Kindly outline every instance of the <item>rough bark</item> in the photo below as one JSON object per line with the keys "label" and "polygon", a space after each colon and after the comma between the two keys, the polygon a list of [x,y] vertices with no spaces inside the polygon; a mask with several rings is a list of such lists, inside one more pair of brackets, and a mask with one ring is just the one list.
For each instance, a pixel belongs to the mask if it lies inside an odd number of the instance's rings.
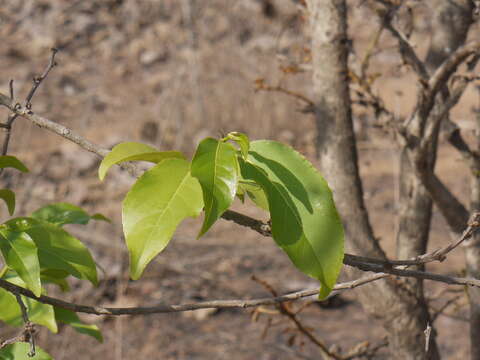
{"label": "rough bark", "polygon": [[[470,347],[472,360],[480,360],[480,289],[476,288],[468,288],[469,301],[470,305]],[[480,234],[477,233],[465,246],[465,251],[467,276],[480,279]],[[471,198],[470,206],[472,211],[480,211],[480,162],[478,158],[472,172],[471,190],[470,194]],[[476,152],[480,151],[480,116],[478,114],[476,124],[476,139],[477,137]]]}
{"label": "rough bark", "polygon": [[[426,59],[426,66],[430,73],[436,70],[448,56],[465,42],[470,26],[473,22],[474,1],[468,0],[436,0],[431,2],[433,16],[432,21],[433,29],[431,43]],[[427,187],[422,186],[424,194],[429,189],[433,199],[446,219],[452,231],[459,234],[465,226],[468,215],[462,205],[452,197],[448,191],[440,191],[447,188],[433,175],[433,167],[423,172],[432,174],[424,177],[423,182]],[[468,289],[470,304],[470,327],[471,359],[480,359],[480,311],[480,291],[476,289]],[[465,249],[467,275],[476,278],[480,278],[480,238],[477,236],[467,242]],[[471,195],[470,211],[479,210],[480,194],[480,180],[476,172],[472,170]],[[448,89],[445,87],[439,97],[441,102],[437,103],[432,112],[433,117],[435,113],[449,97]],[[434,159],[434,154],[428,154]],[[435,136],[438,137],[438,128]],[[424,241],[419,239],[418,244]],[[423,181],[419,177],[418,181]],[[449,122],[448,118],[444,121]]]}
{"label": "rough bark", "polygon": [[[332,187],[336,203],[346,228],[347,248],[355,253],[367,256],[383,257],[384,254],[374,236],[363,201],[362,184],[359,176],[355,136],[353,130],[347,72],[347,21],[345,0],[309,0],[308,3],[312,36],[313,74],[314,97],[316,105],[316,120],[318,128],[318,154],[324,174]],[[434,334],[430,340],[428,356],[425,354],[424,333],[429,317],[426,307],[421,304],[417,296],[392,281],[383,281],[371,285],[360,291],[360,296],[363,306],[376,317],[381,319],[388,332],[392,359],[435,359],[439,357]]]}

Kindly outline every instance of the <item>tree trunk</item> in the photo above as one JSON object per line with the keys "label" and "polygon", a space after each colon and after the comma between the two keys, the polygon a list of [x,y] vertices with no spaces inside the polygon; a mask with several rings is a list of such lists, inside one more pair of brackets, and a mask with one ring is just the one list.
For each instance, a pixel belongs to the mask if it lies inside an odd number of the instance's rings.
{"label": "tree trunk", "polygon": [[[471,360],[480,360],[480,288],[474,287],[469,287],[468,291],[470,307],[470,338]],[[467,276],[480,279],[480,235],[477,230],[477,234],[467,242],[465,249]],[[470,207],[472,212],[476,211],[480,211],[480,161],[477,160],[472,172],[471,191],[470,193],[471,199]],[[477,141],[475,150],[480,154],[480,114],[478,114],[476,121],[476,137]]]}
{"label": "tree trunk", "polygon": [[[345,0],[307,0],[310,13],[310,20],[312,39],[313,71],[313,84],[316,118],[318,130],[318,154],[324,174],[333,190],[337,207],[342,217],[346,232],[348,250],[366,256],[383,257],[385,256],[373,234],[363,199],[362,184],[359,176],[355,137],[352,124],[347,65],[347,13]],[[428,356],[425,352],[424,332],[430,317],[423,303],[419,301],[418,297],[396,284],[394,279],[372,284],[359,290],[360,298],[365,309],[381,320],[388,332],[392,359],[438,359],[439,357],[434,335],[430,340]]]}

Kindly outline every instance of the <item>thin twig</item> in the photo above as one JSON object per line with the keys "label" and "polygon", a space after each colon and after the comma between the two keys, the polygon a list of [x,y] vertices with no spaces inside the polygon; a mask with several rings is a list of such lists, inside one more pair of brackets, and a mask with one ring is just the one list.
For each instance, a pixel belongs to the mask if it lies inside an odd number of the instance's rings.
{"label": "thin twig", "polygon": [[[9,143],[10,145],[11,132],[14,121],[18,118],[19,114],[16,110],[21,106],[19,104],[13,105],[15,102],[14,97],[13,80],[10,80],[9,84],[10,102],[9,100],[10,106],[8,106],[13,113],[8,116],[6,121],[1,127],[5,129],[5,134],[3,143],[2,148],[2,155],[6,155],[8,151]],[[52,50],[50,61],[48,65],[42,74],[42,75],[33,78],[33,84],[24,102],[24,107],[29,110],[30,110],[32,106],[31,101],[35,93],[41,84],[46,78],[54,66],[56,66],[55,57],[58,50],[52,47],[51,52]],[[0,102],[4,105],[2,101],[4,95],[2,95]],[[0,169],[0,175],[3,171],[3,169]]]}
{"label": "thin twig", "polygon": [[34,334],[35,330],[33,323],[29,320],[27,307],[25,305],[21,296],[17,291],[14,294],[21,310],[23,322],[24,322],[24,341],[30,343],[30,349],[27,356],[31,357],[35,356],[36,351]]}
{"label": "thin twig", "polygon": [[[167,313],[188,311],[209,308],[243,308],[254,307],[262,305],[271,305],[277,303],[288,301],[293,301],[310,296],[318,295],[319,289],[313,289],[290,293],[276,297],[254,299],[216,300],[201,302],[174,305],[164,304],[148,307],[137,307],[117,308],[82,305],[64,301],[59,299],[43,295],[39,297],[35,296],[31,291],[13,284],[0,278],[0,287],[12,293],[18,293],[43,303],[67,309],[76,312],[93,314],[98,315],[142,315],[158,313]],[[377,273],[360,278],[356,280],[335,285],[331,294],[333,295],[343,290],[352,289],[378,280],[393,275],[404,277],[411,277],[430,280],[445,283],[452,285],[466,285],[480,287],[480,280],[471,278],[462,278],[427,272],[402,269],[396,268],[386,269],[383,266],[365,263],[357,263],[350,265],[365,271],[371,271]]]}
{"label": "thin twig", "polygon": [[464,296],[459,295],[450,299],[442,305],[439,309],[434,309],[432,306],[433,313],[431,316],[431,322],[432,324],[436,321],[439,316],[443,314],[446,309],[450,306],[454,304],[460,299]]}
{"label": "thin twig", "polygon": [[[292,321],[298,330],[299,331],[321,350],[322,354],[334,359],[339,360],[345,360],[342,356],[334,352],[331,352],[323,342],[298,319],[297,313],[293,311],[288,307],[286,303],[283,302],[275,304],[281,314],[285,315],[288,319]],[[252,276],[252,279],[261,285],[275,297],[279,296],[277,292],[267,281],[257,278],[256,276]]]}
{"label": "thin twig", "polygon": [[255,81],[255,91],[262,91],[279,92],[295,98],[302,101],[303,102],[308,106],[306,107],[314,107],[315,103],[310,99],[304,95],[300,93],[287,89],[280,85],[273,86],[266,84],[265,83],[264,79],[259,79]]}
{"label": "thin twig", "polygon": [[420,60],[415,51],[413,46],[410,44],[409,39],[392,25],[392,20],[394,14],[398,8],[397,6],[391,6],[390,4],[386,6],[389,8],[384,11],[379,11],[383,25],[396,39],[398,43],[401,55],[405,63],[409,64],[414,70],[416,74],[417,74],[421,81],[427,82],[429,77],[427,70],[424,63]]}
{"label": "thin twig", "polygon": [[33,85],[28,94],[25,101],[25,106],[27,109],[31,109],[31,101],[36,91],[41,84],[46,78],[50,72],[57,64],[55,61],[55,57],[58,51],[58,49],[54,48],[51,49],[51,54],[50,61],[43,73],[39,76],[33,78]]}
{"label": "thin twig", "polygon": [[[17,293],[33,299],[42,303],[59,307],[76,312],[93,314],[98,315],[142,315],[158,313],[162,313],[181,312],[209,308],[243,308],[256,307],[262,305],[270,305],[281,302],[290,301],[294,301],[306,297],[318,295],[319,289],[312,289],[295,292],[275,297],[246,300],[247,299],[231,300],[215,300],[202,302],[172,305],[165,304],[149,307],[112,308],[108,307],[82,305],[43,295],[37,298],[31,291],[18,286],[0,278],[0,287],[12,293]],[[388,274],[372,274],[352,281],[338,284],[334,288],[334,293],[348,289],[352,289],[389,276]]]}
{"label": "thin twig", "polygon": [[418,265],[436,261],[441,262],[445,260],[447,254],[463,243],[466,239],[470,238],[473,234],[480,226],[480,212],[475,212],[469,219],[467,226],[462,235],[458,240],[444,247],[425,254],[421,255],[409,260],[398,260],[376,259],[347,254],[345,254],[344,264],[350,265],[350,263],[363,262],[380,265],[387,267],[405,265],[411,266],[412,265]]}

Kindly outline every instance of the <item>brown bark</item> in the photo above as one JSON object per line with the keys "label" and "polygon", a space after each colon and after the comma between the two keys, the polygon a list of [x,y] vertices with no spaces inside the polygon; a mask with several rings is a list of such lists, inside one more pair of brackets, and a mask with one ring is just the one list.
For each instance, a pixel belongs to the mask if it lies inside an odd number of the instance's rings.
{"label": "brown bark", "polygon": [[[355,136],[353,130],[347,72],[347,18],[345,0],[309,0],[308,5],[311,19],[314,97],[316,105],[316,120],[318,128],[318,154],[324,174],[333,188],[336,204],[344,222],[347,239],[347,249],[363,256],[384,257],[384,254],[374,236],[363,201],[362,184],[359,176]],[[425,355],[424,332],[430,317],[424,305],[418,297],[392,281],[384,281],[373,284],[359,292],[363,306],[376,317],[381,319],[389,334],[389,341],[392,359],[435,359],[439,357],[434,335],[431,338],[429,355]]]}
{"label": "brown bark", "polygon": [[[472,360],[480,360],[480,288],[468,288],[469,301],[470,305],[470,347]],[[480,279],[480,234],[477,233],[466,245],[465,250],[467,276]],[[480,162],[478,158],[472,170],[471,192],[470,193],[471,199],[470,206],[472,211],[480,211]],[[476,124],[476,139],[477,137],[476,152],[480,151],[480,116],[478,114]]]}
{"label": "brown bark", "polygon": [[[433,29],[431,43],[426,60],[427,69],[432,73],[448,58],[451,53],[464,44],[470,26],[473,22],[474,3],[470,0],[436,0],[431,2],[433,16],[432,23]],[[423,192],[430,191],[430,195],[446,219],[452,231],[459,234],[465,226],[468,216],[466,209],[445,187],[433,173],[433,166],[428,169],[417,169],[422,176],[418,178],[426,186]],[[478,340],[480,336],[480,291],[476,289],[468,289],[470,304],[470,327],[471,359],[480,359],[480,344]],[[467,273],[471,277],[480,278],[480,239],[478,235],[466,243],[465,250]],[[472,211],[479,210],[480,194],[480,180],[476,172],[472,170],[471,195],[471,202],[470,207]],[[441,111],[440,109],[452,96],[445,85],[431,113],[430,117]],[[458,130],[451,133],[451,139],[459,151],[469,153],[468,145],[462,143],[458,137]],[[436,132],[433,142],[437,142],[438,128]],[[434,153],[426,155],[434,160]],[[474,164],[473,168],[480,168],[479,164]],[[470,162],[469,167],[472,168],[472,158]],[[448,114],[445,122],[449,123]]]}

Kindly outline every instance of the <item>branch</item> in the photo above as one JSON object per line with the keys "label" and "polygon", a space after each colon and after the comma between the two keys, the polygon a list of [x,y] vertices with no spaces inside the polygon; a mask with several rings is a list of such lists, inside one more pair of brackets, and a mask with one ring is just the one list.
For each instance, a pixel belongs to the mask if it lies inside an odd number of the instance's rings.
{"label": "branch", "polygon": [[447,98],[438,104],[438,109],[432,114],[430,119],[427,124],[424,137],[423,138],[420,145],[420,151],[426,152],[434,139],[443,120],[447,118],[452,108],[457,105],[465,90],[469,82],[468,78],[464,77],[458,77],[458,79],[455,83]]}
{"label": "branch", "polygon": [[[299,312],[292,311],[288,305],[283,302],[276,304],[278,311],[279,309],[280,314],[284,315],[294,323],[300,333],[307,337],[313,344],[320,348],[322,355],[326,355],[328,358],[332,358],[336,360],[344,360],[343,356],[334,352],[329,350],[322,340],[317,337],[314,333],[299,320],[297,316]],[[269,283],[254,276],[251,278],[266,288],[274,297],[278,296],[277,292]]]}
{"label": "branch", "polygon": [[[10,80],[9,85],[9,90],[10,94],[9,98],[2,94],[0,94],[0,104],[7,106],[13,113],[8,116],[7,121],[0,126],[5,129],[6,132],[4,138],[2,149],[2,156],[7,154],[11,136],[11,130],[14,122],[19,115],[15,110],[20,104],[15,104],[14,98],[13,81],[14,80]],[[25,107],[30,110],[32,106],[31,101],[35,93],[41,84],[46,78],[52,69],[56,66],[55,57],[58,51],[58,50],[52,47],[50,61],[43,73],[39,76],[33,78],[33,84],[24,102]],[[1,168],[0,173],[4,170]]]}
{"label": "branch", "polygon": [[401,55],[405,63],[410,65],[419,77],[422,82],[427,82],[429,77],[427,70],[424,63],[419,59],[413,47],[410,43],[407,37],[405,36],[392,25],[392,19],[394,14],[397,9],[397,6],[393,6],[390,4],[386,5],[389,8],[384,11],[379,11],[381,16],[381,20],[383,25],[397,40],[399,47]]}
{"label": "branch", "polygon": [[468,210],[459,200],[445,185],[438,177],[435,173],[429,172],[425,169],[421,167],[417,172],[434,202],[442,214],[451,229],[457,234],[461,233],[469,216]]}
{"label": "branch", "polygon": [[480,42],[475,41],[460,47],[451,54],[434,73],[428,82],[429,94],[430,96],[435,97],[442,87],[446,85],[451,76],[456,70],[458,66],[462,63],[469,57],[475,54],[480,53]]}
{"label": "branch", "polygon": [[305,103],[307,108],[311,108],[315,107],[315,103],[310,99],[304,95],[300,93],[290,90],[280,85],[273,86],[265,84],[265,79],[257,79],[255,82],[255,92],[260,91],[280,92],[297,99]]}
{"label": "branch", "polygon": [[40,85],[46,78],[50,72],[57,64],[55,61],[55,57],[59,49],[53,48],[51,50],[51,56],[50,61],[45,70],[39,77],[34,77],[33,81],[33,85],[28,94],[25,101],[25,106],[27,109],[31,109],[31,101],[36,91]]}
{"label": "branch", "polygon": [[[11,293],[17,293],[35,300],[42,303],[59,307],[76,312],[98,315],[107,315],[111,316],[128,315],[139,315],[180,312],[211,308],[221,309],[230,308],[245,308],[254,307],[262,305],[271,305],[289,301],[293,301],[310,296],[318,295],[319,291],[318,289],[305,290],[286,294],[281,296],[255,299],[248,300],[244,299],[232,300],[215,300],[202,302],[182,304],[165,304],[149,307],[132,307],[120,308],[82,305],[43,295],[39,297],[35,296],[31,291],[13,284],[3,279],[0,279],[0,287]],[[332,296],[340,291],[351,289],[394,275],[402,277],[411,277],[430,280],[444,283],[452,285],[466,285],[480,287],[480,280],[469,278],[462,278],[427,272],[394,268],[390,268],[379,265],[352,261],[349,265],[364,271],[371,271],[376,273],[348,282],[340,283],[334,286]]]}
{"label": "branch", "polygon": [[465,161],[466,161],[470,168],[478,161],[480,161],[480,155],[476,153],[472,150],[464,139],[458,126],[454,123],[448,120],[445,124],[447,128],[445,132],[446,132],[446,137],[449,142],[461,155]]}
{"label": "branch", "polygon": [[[232,300],[215,300],[202,302],[172,305],[165,304],[149,307],[112,308],[108,307],[82,305],[68,302],[55,298],[43,295],[37,298],[31,291],[13,284],[3,279],[0,279],[0,287],[12,293],[17,293],[43,303],[59,307],[76,312],[93,314],[98,315],[141,315],[163,313],[181,312],[209,308],[245,308],[254,307],[262,305],[270,305],[288,301],[294,301],[306,297],[318,295],[319,289],[304,290],[275,297],[271,297],[247,300],[246,299]],[[353,281],[338,284],[332,289],[336,292],[355,288],[366,284],[389,276],[388,274],[372,274]]]}

